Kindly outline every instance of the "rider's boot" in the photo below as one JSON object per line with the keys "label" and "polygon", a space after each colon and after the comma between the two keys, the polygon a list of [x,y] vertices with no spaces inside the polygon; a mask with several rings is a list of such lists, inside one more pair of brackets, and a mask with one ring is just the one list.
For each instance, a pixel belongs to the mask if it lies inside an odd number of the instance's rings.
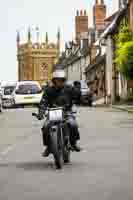
{"label": "rider's boot", "polygon": [[75,142],[71,144],[72,148],[73,151],[80,152],[82,150],[81,147],[76,143],[78,142]]}
{"label": "rider's boot", "polygon": [[48,157],[50,153],[49,154],[49,150],[47,146],[46,148],[42,154],[43,157]]}

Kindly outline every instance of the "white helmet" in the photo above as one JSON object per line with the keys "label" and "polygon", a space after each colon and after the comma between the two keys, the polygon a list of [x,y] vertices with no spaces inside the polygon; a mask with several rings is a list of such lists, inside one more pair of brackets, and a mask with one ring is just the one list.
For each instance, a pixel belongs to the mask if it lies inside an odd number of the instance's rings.
{"label": "white helmet", "polygon": [[52,79],[62,79],[66,80],[66,76],[65,71],[61,69],[58,69],[54,71],[53,74]]}

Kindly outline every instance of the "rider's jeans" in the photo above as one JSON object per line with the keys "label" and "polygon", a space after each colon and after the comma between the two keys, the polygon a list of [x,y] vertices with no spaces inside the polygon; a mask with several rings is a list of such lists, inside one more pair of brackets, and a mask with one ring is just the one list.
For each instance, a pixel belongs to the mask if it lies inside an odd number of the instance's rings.
{"label": "rider's jeans", "polygon": [[70,129],[69,128],[70,132],[70,141],[72,145],[74,145],[78,139],[79,141],[80,139],[80,135],[77,122],[76,119],[76,117],[72,115],[68,118],[67,123],[68,121],[68,126]]}

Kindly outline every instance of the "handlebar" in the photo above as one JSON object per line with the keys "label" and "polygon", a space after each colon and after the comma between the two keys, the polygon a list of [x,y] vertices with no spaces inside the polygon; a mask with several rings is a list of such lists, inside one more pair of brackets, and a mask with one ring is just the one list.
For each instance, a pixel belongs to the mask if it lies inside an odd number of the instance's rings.
{"label": "handlebar", "polygon": [[39,115],[36,113],[32,113],[32,117],[33,116],[37,117]]}
{"label": "handlebar", "polygon": [[[41,115],[37,113],[33,112],[32,115],[33,116],[37,118],[35,119],[41,120],[45,118],[43,117],[46,117],[48,113],[47,113],[45,109],[45,113],[41,114]],[[74,110],[72,111],[68,112],[70,113],[66,112],[66,116],[65,114],[66,117],[72,115],[74,115],[78,112]],[[60,108],[62,108],[61,106]],[[55,109],[54,107],[53,109]],[[59,108],[59,107],[58,106],[58,108]],[[48,110],[47,109],[47,111],[48,111]]]}
{"label": "handlebar", "polygon": [[77,111],[73,111],[72,114],[77,114]]}

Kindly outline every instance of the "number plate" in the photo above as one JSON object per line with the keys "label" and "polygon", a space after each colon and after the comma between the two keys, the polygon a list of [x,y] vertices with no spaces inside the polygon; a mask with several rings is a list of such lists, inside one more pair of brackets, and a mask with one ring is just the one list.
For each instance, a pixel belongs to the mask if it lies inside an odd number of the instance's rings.
{"label": "number plate", "polygon": [[33,99],[33,97],[24,97],[24,99]]}
{"label": "number plate", "polygon": [[55,110],[49,110],[49,120],[52,121],[61,121],[63,118],[63,113],[62,109],[59,109]]}

